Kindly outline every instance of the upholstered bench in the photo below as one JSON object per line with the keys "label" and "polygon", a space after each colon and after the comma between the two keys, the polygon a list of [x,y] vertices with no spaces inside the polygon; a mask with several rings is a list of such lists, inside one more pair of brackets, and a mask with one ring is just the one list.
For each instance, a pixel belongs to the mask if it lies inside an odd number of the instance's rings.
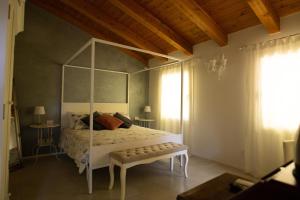
{"label": "upholstered bench", "polygon": [[109,189],[112,189],[114,184],[114,165],[118,165],[121,169],[121,173],[120,177],[121,183],[121,200],[125,200],[126,176],[126,170],[129,168],[137,165],[151,163],[160,160],[168,158],[170,159],[170,168],[172,172],[173,170],[174,157],[179,155],[185,157],[185,163],[184,167],[185,177],[188,177],[187,173],[188,157],[187,150],[187,146],[182,144],[178,144],[170,142],[171,143],[165,143],[147,146],[136,148],[129,149],[113,152],[110,153],[110,164],[109,168],[110,174],[110,182]]}

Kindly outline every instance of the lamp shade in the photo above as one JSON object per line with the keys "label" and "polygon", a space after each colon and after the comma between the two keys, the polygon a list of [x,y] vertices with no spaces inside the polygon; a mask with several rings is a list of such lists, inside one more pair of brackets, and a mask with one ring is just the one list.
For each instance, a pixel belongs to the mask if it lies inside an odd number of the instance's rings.
{"label": "lamp shade", "polygon": [[151,112],[151,107],[149,106],[145,106],[144,111],[144,112],[149,113]]}
{"label": "lamp shade", "polygon": [[36,106],[34,110],[34,114],[37,115],[45,115],[46,113],[45,114],[45,110],[44,106]]}

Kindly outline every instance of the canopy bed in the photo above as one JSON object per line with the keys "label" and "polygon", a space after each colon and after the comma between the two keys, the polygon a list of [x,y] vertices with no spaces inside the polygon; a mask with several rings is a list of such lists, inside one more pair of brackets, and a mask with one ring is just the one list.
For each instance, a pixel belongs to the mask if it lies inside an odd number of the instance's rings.
{"label": "canopy bed", "polygon": [[[181,134],[177,134],[136,126],[127,129],[105,130],[94,130],[94,120],[93,112],[98,111],[105,113],[121,113],[125,115],[129,115],[129,104],[130,76],[146,71],[163,67],[177,63],[181,64],[183,60],[171,56],[158,53],[133,47],[94,38],[92,38],[86,43],[65,62],[62,67],[62,82],[61,105],[61,118],[62,132],[60,144],[65,153],[75,160],[80,172],[86,169],[87,178],[89,193],[92,193],[92,184],[93,170],[96,169],[109,166],[109,153],[111,152],[134,147],[140,147],[148,145],[152,145],[169,142],[183,143],[182,130],[182,113],[180,118],[181,128]],[[95,61],[96,51],[95,46],[98,44],[103,44],[158,56],[172,60],[169,63],[155,67],[143,69],[132,73],[103,69],[95,68]],[[109,73],[116,73],[125,75],[127,78],[127,96],[126,103],[103,103],[95,102],[94,96],[95,92],[94,84],[95,78],[95,71],[101,71]],[[90,70],[90,95],[89,102],[82,102],[78,103],[74,102],[68,102],[64,100],[65,84],[65,78],[68,68],[74,68],[82,70]],[[82,113],[89,114],[89,129],[77,130],[70,128],[69,113]],[[91,49],[90,63],[90,67],[79,66],[69,64],[84,51],[89,48]]]}

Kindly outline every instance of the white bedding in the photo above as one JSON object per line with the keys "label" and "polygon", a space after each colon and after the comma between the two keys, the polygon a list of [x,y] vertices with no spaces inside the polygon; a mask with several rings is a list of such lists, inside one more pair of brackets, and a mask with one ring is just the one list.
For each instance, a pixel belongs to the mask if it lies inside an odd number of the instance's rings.
{"label": "white bedding", "polygon": [[[178,140],[173,138],[178,138],[178,134],[175,134],[163,131],[152,129],[142,127],[133,125],[128,129],[121,128],[114,130],[108,130],[94,131],[93,134],[93,152],[97,152],[94,149],[101,149],[102,145],[107,150],[108,145],[110,148],[110,152],[113,151],[120,150],[120,148],[129,147],[136,147],[146,143],[150,145],[157,143],[168,142],[178,142]],[[80,173],[84,170],[86,165],[88,156],[89,140],[90,134],[88,129],[79,130],[75,130],[67,128],[63,130],[61,137],[60,145],[64,150],[67,155],[71,157],[79,168]],[[93,156],[97,157],[97,153],[92,153]]]}

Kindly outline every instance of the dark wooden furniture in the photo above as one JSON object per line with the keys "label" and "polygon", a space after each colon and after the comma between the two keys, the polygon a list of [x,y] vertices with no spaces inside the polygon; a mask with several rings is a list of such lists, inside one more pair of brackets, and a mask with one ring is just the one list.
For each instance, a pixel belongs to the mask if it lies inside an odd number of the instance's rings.
{"label": "dark wooden furniture", "polygon": [[278,172],[273,175],[264,182],[255,185],[234,198],[232,199],[235,200],[241,200],[264,199],[275,199],[299,200],[300,198],[300,186],[299,184],[293,175],[292,172],[294,168],[294,163],[291,163],[285,167],[281,167],[278,171]]}
{"label": "dark wooden furniture", "polygon": [[283,187],[290,188],[288,189],[300,191],[300,183],[298,182],[297,181],[293,175],[293,171],[295,167],[295,164],[293,163],[290,164],[285,167],[282,167],[280,171],[272,176],[271,179],[271,180],[279,183],[283,185]]}
{"label": "dark wooden furniture", "polygon": [[230,189],[230,184],[234,182],[237,178],[242,178],[231,174],[225,173],[207,182],[196,187],[177,196],[177,200],[216,200],[229,199],[233,197],[239,193],[240,192],[232,192]]}
{"label": "dark wooden furniture", "polygon": [[230,184],[239,177],[229,174],[223,174],[220,176],[179,195],[178,194],[177,200],[229,200],[227,199],[236,200],[254,200],[258,199],[285,200],[300,200],[300,181],[297,182],[292,172],[294,168],[294,162],[282,167],[275,170],[265,177],[262,181],[258,183],[246,190],[242,192],[235,193],[230,190]]}

